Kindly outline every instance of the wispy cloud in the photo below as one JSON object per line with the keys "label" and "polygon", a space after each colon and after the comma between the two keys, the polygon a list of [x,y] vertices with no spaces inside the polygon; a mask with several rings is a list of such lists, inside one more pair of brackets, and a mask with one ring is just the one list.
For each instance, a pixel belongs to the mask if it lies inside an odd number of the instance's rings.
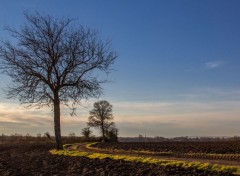
{"label": "wispy cloud", "polygon": [[[4,103],[0,102],[0,134],[2,133],[7,134],[20,133],[24,134],[29,133],[35,135],[40,132],[41,133],[48,131],[52,134],[54,134],[53,127],[53,113],[50,109],[46,108],[40,109],[30,109],[22,107],[18,104],[12,103]],[[81,129],[86,125],[86,121],[88,116],[86,116],[88,111],[80,110],[78,116],[71,117],[68,110],[62,108],[62,114],[61,120],[63,128],[63,134],[67,136],[69,132],[76,132],[80,133]]]}
{"label": "wispy cloud", "polygon": [[205,64],[205,68],[208,69],[214,69],[219,67],[223,65],[225,63],[222,61],[209,61],[211,62],[206,62]]}
{"label": "wispy cloud", "polygon": [[120,122],[119,121],[118,126],[120,130],[120,136],[137,136],[141,134],[149,136],[162,136],[166,137],[187,136],[233,136],[239,134],[239,126],[240,120],[238,119],[231,120],[221,119],[210,119],[206,120],[207,118],[200,117],[198,118],[194,117],[196,118],[191,118],[187,121],[179,119],[176,121],[171,123],[171,122],[166,123],[168,122],[153,121],[149,121],[138,123],[136,126],[136,123],[126,122]]}
{"label": "wispy cloud", "polygon": [[[239,108],[240,104],[240,93],[238,88],[234,89],[205,88],[198,90],[192,90],[180,95],[176,100],[166,101],[118,101],[113,99],[109,100],[113,106],[116,125],[120,130],[120,136],[136,136],[139,134],[145,134],[153,136],[158,135],[168,136],[203,135],[232,135],[239,134],[239,129],[237,125],[240,122],[239,117],[240,112]],[[17,104],[0,103],[0,133],[11,134],[16,132],[25,134],[29,132],[32,134],[43,133],[47,131],[54,135],[53,126],[53,113],[48,109],[27,109],[23,108]],[[68,135],[70,131],[80,135],[82,129],[86,124],[91,106],[87,108],[80,108],[76,117],[71,117],[66,109],[62,109],[62,116],[61,120],[62,124],[62,131],[63,135]]]}
{"label": "wispy cloud", "polygon": [[213,102],[220,101],[240,101],[240,87],[231,88],[227,88],[209,87],[205,87],[201,88],[198,88],[187,92],[182,94],[179,94],[180,99],[183,101],[194,102],[209,101]]}

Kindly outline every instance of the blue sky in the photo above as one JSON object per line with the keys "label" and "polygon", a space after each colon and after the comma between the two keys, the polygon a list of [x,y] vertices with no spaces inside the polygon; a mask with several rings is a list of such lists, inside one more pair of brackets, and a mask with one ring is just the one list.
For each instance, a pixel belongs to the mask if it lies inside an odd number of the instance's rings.
{"label": "blue sky", "polygon": [[[114,70],[107,78],[113,82],[104,85],[104,95],[100,98],[108,100],[113,104],[116,121],[121,136],[136,136],[141,133],[150,136],[164,136],[168,137],[177,136],[224,136],[240,134],[240,120],[239,116],[240,96],[240,37],[239,33],[240,29],[240,2],[236,0],[197,0],[193,1],[187,0],[167,0],[163,1],[155,0],[148,1],[144,0],[99,1],[75,0],[68,1],[64,0],[53,1],[41,0],[2,0],[0,10],[0,40],[9,39],[9,35],[1,29],[6,25],[18,27],[24,23],[23,12],[27,11],[32,12],[36,11],[58,17],[77,18],[76,23],[98,30],[104,39],[111,39],[113,47],[117,52],[119,56],[113,66]],[[35,110],[23,109],[17,101],[6,100],[2,94],[0,100],[0,133],[10,134],[17,132],[24,134],[28,132],[34,134],[41,132],[52,131],[52,115],[49,109]],[[77,117],[68,117],[68,111],[63,109],[63,133],[67,135],[70,131],[80,135],[81,129],[85,125],[93,100],[87,102],[83,101],[84,107],[79,108]],[[4,87],[9,80],[6,76],[0,75],[0,84]]]}

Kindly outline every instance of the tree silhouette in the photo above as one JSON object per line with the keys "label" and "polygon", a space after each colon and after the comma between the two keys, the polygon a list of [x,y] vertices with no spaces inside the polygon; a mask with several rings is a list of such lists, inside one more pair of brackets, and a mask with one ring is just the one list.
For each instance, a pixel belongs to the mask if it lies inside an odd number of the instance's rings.
{"label": "tree silhouette", "polygon": [[99,128],[102,134],[102,136],[104,143],[106,140],[106,133],[109,128],[113,126],[114,126],[114,122],[111,121],[115,118],[114,117],[112,113],[112,106],[108,101],[102,100],[104,101],[99,101],[94,103],[94,107],[93,108],[90,112],[90,115],[88,121],[88,126],[97,128],[98,130]]}
{"label": "tree silhouette", "polygon": [[101,40],[97,32],[90,29],[75,25],[73,19],[59,19],[46,15],[37,14],[24,14],[27,21],[19,30],[11,28],[6,29],[11,35],[14,42],[3,41],[0,47],[1,68],[3,72],[12,78],[13,84],[8,87],[7,94],[8,98],[18,98],[22,104],[33,106],[40,108],[44,106],[51,106],[54,112],[54,126],[57,149],[63,149],[62,144],[60,124],[60,104],[66,105],[74,110],[81,99],[86,99],[90,97],[99,97],[102,92],[101,83],[106,82],[103,80],[99,80],[98,75],[101,72],[109,73],[111,65],[117,57],[115,52],[112,50],[110,42]]}
{"label": "tree silhouette", "polygon": [[89,139],[91,134],[92,134],[92,130],[91,132],[90,127],[86,127],[82,129],[82,134],[85,138],[87,141]]}
{"label": "tree silhouette", "polygon": [[106,135],[109,141],[112,142],[117,142],[118,140],[118,132],[119,130],[114,126],[116,125],[113,125],[109,127],[106,131]]}

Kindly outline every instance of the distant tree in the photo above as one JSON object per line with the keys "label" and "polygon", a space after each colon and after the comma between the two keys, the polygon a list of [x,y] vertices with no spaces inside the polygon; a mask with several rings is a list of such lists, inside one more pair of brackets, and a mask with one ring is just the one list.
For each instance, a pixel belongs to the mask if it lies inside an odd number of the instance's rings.
{"label": "distant tree", "polygon": [[75,133],[74,132],[70,132],[68,136],[71,137],[76,137]]}
{"label": "distant tree", "polygon": [[143,135],[139,134],[139,141],[143,141],[144,140]]}
{"label": "distant tree", "polygon": [[5,139],[5,136],[2,132],[1,139],[1,143],[4,143]]}
{"label": "distant tree", "polygon": [[106,136],[110,142],[117,142],[118,140],[118,131],[119,131],[115,126],[111,126],[107,129],[106,130]]}
{"label": "distant tree", "polygon": [[30,137],[32,136],[28,133],[24,136],[26,137]]}
{"label": "distant tree", "polygon": [[88,126],[97,128],[98,130],[99,128],[102,134],[103,142],[107,141],[106,140],[106,135],[107,129],[108,129],[112,126],[114,126],[114,122],[111,121],[115,118],[114,117],[112,113],[112,106],[108,101],[102,100],[104,101],[99,101],[94,103],[94,107],[93,108],[90,112],[90,115],[88,121]]}
{"label": "distant tree", "polygon": [[92,130],[91,132],[90,127],[86,127],[82,129],[82,135],[86,138],[84,139],[89,139],[91,134],[92,134]]}
{"label": "distant tree", "polygon": [[44,137],[49,138],[47,139],[52,139],[50,134],[48,133],[50,132],[46,132],[45,134],[44,132]]}
{"label": "distant tree", "polygon": [[36,137],[37,135],[37,138],[41,138],[42,134],[41,133],[37,133]]}
{"label": "distant tree", "polygon": [[106,82],[103,80],[99,80],[99,73],[102,71],[106,73],[110,72],[110,67],[116,58],[116,54],[111,48],[110,42],[101,40],[97,32],[93,30],[79,26],[74,25],[72,19],[57,19],[47,15],[43,16],[37,14],[24,14],[27,21],[19,30],[11,28],[6,29],[12,36],[14,42],[4,41],[0,47],[0,67],[4,73],[11,77],[14,83],[6,90],[8,98],[18,98],[22,104],[29,106],[35,106],[39,108],[46,106],[51,106],[54,112],[54,122],[55,136],[57,149],[63,149],[62,143],[60,123],[60,112],[61,104],[66,105],[71,108],[73,114],[77,104],[79,104],[81,99],[86,99],[90,97],[99,97],[102,92],[101,83]]}

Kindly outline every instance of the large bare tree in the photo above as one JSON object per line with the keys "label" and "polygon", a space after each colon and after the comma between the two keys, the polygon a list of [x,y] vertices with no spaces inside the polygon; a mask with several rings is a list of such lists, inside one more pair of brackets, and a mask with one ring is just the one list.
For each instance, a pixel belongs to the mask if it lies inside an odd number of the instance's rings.
{"label": "large bare tree", "polygon": [[97,128],[98,130],[99,128],[102,134],[102,136],[104,143],[106,140],[106,133],[109,128],[115,126],[113,121],[114,117],[112,113],[112,106],[108,101],[104,100],[103,101],[99,101],[94,103],[94,105],[93,109],[89,112],[90,114],[88,121],[88,126]]}
{"label": "large bare tree", "polygon": [[9,98],[18,98],[21,103],[38,107],[49,106],[53,108],[54,114],[54,125],[57,149],[62,149],[62,145],[60,123],[60,105],[63,104],[75,109],[80,100],[91,97],[99,97],[102,92],[101,85],[105,81],[99,79],[99,73],[102,72],[108,73],[111,69],[110,68],[117,56],[109,41],[103,41],[96,31],[74,24],[75,20],[69,19],[60,19],[52,17],[48,15],[41,15],[36,13],[34,14],[24,14],[27,22],[19,29],[7,28],[6,30],[10,32],[12,38],[12,42],[6,41],[2,42],[0,48],[1,68],[5,74],[9,75],[12,79],[13,84],[8,87],[7,94]]}

